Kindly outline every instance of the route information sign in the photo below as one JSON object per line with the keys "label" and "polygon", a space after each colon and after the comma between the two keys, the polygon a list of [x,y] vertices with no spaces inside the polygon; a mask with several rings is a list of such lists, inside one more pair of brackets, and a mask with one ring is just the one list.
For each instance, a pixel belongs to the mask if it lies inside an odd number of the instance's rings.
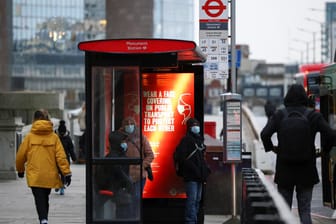
{"label": "route information sign", "polygon": [[242,125],[241,102],[241,95],[234,93],[225,93],[221,95],[223,104],[223,117],[224,143],[223,162],[228,163],[241,162],[242,137]]}
{"label": "route information sign", "polygon": [[199,23],[200,21],[199,45],[203,53],[207,55],[207,61],[204,65],[204,73],[206,79],[221,79],[228,78],[228,71],[229,67],[228,60],[228,0],[200,0],[200,18]]}

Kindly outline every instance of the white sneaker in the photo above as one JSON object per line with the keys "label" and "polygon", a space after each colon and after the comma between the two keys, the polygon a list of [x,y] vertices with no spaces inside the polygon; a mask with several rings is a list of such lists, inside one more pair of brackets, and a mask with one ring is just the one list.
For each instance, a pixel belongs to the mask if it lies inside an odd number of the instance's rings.
{"label": "white sneaker", "polygon": [[44,219],[42,220],[41,220],[40,224],[48,224],[48,220]]}

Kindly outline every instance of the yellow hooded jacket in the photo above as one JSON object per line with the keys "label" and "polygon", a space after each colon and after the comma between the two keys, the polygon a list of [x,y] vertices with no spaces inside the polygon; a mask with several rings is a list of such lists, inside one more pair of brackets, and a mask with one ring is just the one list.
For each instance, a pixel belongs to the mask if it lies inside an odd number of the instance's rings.
{"label": "yellow hooded jacket", "polygon": [[37,120],[32,125],[31,130],[24,139],[19,148],[16,158],[16,167],[17,171],[23,173],[26,169],[26,176],[28,187],[57,188],[63,187],[63,185],[60,179],[58,168],[64,176],[71,174],[70,167],[66,157],[65,152],[59,138],[53,131],[53,126],[51,121],[45,120]]}

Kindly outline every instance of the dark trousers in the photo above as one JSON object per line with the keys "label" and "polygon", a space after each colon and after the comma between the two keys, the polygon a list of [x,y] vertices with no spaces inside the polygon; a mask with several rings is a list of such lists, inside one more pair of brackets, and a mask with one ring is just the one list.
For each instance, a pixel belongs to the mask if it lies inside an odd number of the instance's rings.
{"label": "dark trousers", "polygon": [[[296,186],[295,188],[298,206],[298,210],[301,223],[306,224],[312,224],[311,213],[311,203],[312,199],[313,187],[304,187]],[[290,188],[286,187],[286,188],[278,186],[278,190],[279,192],[283,197],[291,209],[292,206],[292,202],[294,189],[294,186]]]}
{"label": "dark trousers", "polygon": [[49,196],[51,191],[52,190],[48,188],[32,187],[31,187],[35,202],[35,204],[38,215],[40,221],[44,219],[48,220],[49,202]]}

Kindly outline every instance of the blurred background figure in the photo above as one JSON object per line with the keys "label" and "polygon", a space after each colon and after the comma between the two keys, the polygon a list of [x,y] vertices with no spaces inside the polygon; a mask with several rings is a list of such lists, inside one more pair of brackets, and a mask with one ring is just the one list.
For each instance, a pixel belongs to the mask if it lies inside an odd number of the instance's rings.
{"label": "blurred background figure", "polygon": [[265,115],[267,116],[268,120],[272,117],[276,110],[276,108],[275,104],[274,104],[269,100],[267,100],[265,106],[264,104]]}
{"label": "blurred background figure", "polygon": [[78,121],[80,129],[81,132],[83,133],[81,137],[80,135],[79,142],[79,156],[78,154],[79,159],[78,163],[85,163],[86,153],[85,139],[86,133],[86,108],[85,101],[82,105],[82,107],[80,112],[78,115]]}
{"label": "blurred background figure", "polygon": [[[67,129],[64,120],[60,120],[58,129],[56,132],[60,139],[64,149],[69,164],[71,164],[70,159],[70,157],[73,162],[76,162],[77,158],[75,153],[74,151],[74,147],[73,142],[70,136],[70,132]],[[60,189],[60,195],[64,195],[64,186],[63,186],[59,189],[55,189],[55,190],[57,193]],[[64,176],[60,173],[62,181],[63,185],[64,183]]]}

